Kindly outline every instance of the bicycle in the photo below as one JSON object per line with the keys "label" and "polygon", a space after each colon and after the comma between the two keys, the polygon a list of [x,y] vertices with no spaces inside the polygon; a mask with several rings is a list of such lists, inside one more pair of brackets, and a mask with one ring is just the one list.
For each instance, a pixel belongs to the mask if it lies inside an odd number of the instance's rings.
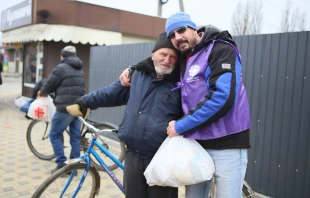
{"label": "bicycle", "polygon": [[[52,193],[50,194],[44,194],[48,197],[52,197],[54,195],[57,197],[64,197],[62,196],[75,197],[79,192],[84,194],[80,197],[91,197],[98,196],[100,188],[100,176],[97,170],[90,162],[90,157],[92,154],[95,158],[105,170],[110,177],[123,193],[125,192],[123,186],[119,180],[100,157],[97,153],[95,149],[93,149],[94,145],[97,145],[102,152],[103,152],[112,160],[123,170],[124,168],[123,164],[119,161],[106,149],[97,142],[97,137],[102,133],[111,133],[118,131],[115,129],[105,129],[101,130],[96,128],[90,124],[86,122],[83,118],[79,117],[82,123],[89,129],[87,135],[88,136],[92,136],[92,139],[87,150],[84,155],[76,159],[73,159],[66,162],[66,166],[60,169],[50,176],[33,194],[32,198],[37,198],[43,195],[43,193]],[[254,194],[250,186],[245,182],[243,188],[243,197],[254,198]],[[210,198],[215,198],[215,186],[213,182]],[[75,178],[79,175],[83,177],[80,178]],[[87,177],[88,173],[90,173],[91,177]],[[71,173],[69,177],[68,179],[68,173]],[[71,185],[76,182],[76,185]],[[76,174],[78,170],[80,173]]]}
{"label": "bicycle", "polygon": [[[26,138],[27,136],[27,142],[28,146],[33,154],[40,159],[45,160],[51,160],[55,158],[55,156],[48,136],[49,132],[49,124],[50,123],[38,120],[33,120],[29,125],[27,129]],[[99,136],[98,141],[115,156],[116,156],[119,161],[123,163],[125,151],[125,147],[124,143],[120,142],[116,133],[110,133]],[[84,136],[88,131],[83,124],[81,130],[81,151],[86,152],[89,144],[89,139]],[[97,128],[102,129],[115,129],[118,127],[110,123],[104,122],[98,123],[87,119],[87,121]],[[112,161],[107,159],[106,162],[111,170],[115,170],[118,166]],[[103,168],[98,164],[91,157],[91,161],[97,169],[103,171]],[[103,153],[100,153],[102,158],[106,158]],[[69,136],[69,130],[67,129],[65,131]],[[65,139],[63,134],[62,139],[65,144]],[[66,145],[64,148],[68,148]]]}
{"label": "bicycle", "polygon": [[[79,197],[93,197],[98,196],[100,188],[100,176],[98,170],[91,163],[90,155],[92,155],[101,166],[108,174],[115,183],[123,193],[125,192],[122,184],[118,178],[114,174],[104,161],[98,154],[94,148],[96,146],[102,152],[107,156],[119,167],[123,170],[125,166],[117,159],[103,146],[96,139],[101,135],[109,133],[116,133],[119,131],[116,129],[98,129],[84,120],[82,117],[78,117],[81,121],[88,129],[85,135],[86,138],[92,138],[90,143],[85,153],[81,156],[79,158],[68,160],[64,163],[68,164],[62,168],[58,170],[39,186],[37,190],[33,194],[32,198],[42,197],[75,197],[79,192]],[[91,177],[87,177],[89,172]]]}

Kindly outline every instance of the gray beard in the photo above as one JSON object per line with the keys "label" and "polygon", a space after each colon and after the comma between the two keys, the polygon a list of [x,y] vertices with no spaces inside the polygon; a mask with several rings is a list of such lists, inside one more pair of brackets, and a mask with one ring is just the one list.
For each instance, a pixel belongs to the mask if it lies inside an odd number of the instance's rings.
{"label": "gray beard", "polygon": [[153,62],[156,73],[162,76],[168,74],[170,74],[173,70],[172,66],[169,70],[165,71],[161,70],[159,66],[156,65],[154,61]]}

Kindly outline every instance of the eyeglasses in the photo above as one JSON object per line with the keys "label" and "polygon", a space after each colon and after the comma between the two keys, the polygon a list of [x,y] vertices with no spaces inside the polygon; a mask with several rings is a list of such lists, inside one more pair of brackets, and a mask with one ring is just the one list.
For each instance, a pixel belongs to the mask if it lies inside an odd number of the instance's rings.
{"label": "eyeglasses", "polygon": [[168,39],[170,39],[170,40],[175,38],[175,32],[177,32],[179,34],[183,34],[186,30],[188,26],[184,26],[182,27],[181,27],[174,32],[172,32],[168,35]]}

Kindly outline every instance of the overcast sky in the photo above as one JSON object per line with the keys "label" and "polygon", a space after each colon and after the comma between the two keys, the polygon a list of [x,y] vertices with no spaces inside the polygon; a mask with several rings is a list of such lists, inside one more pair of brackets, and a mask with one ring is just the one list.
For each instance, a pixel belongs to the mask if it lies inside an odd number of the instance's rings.
{"label": "overcast sky", "polygon": [[[192,19],[198,26],[211,24],[223,30],[227,30],[231,31],[232,17],[238,3],[241,2],[244,7],[247,0],[183,0],[185,12],[191,15]],[[157,16],[157,10],[158,0],[77,0],[81,1],[118,9],[154,16]],[[281,22],[281,18],[286,6],[286,0],[262,0],[263,6],[262,10],[263,14],[262,29],[261,33],[276,33],[280,32]],[[298,7],[300,14],[307,10],[307,29],[310,30],[310,0],[293,0],[293,8]],[[162,13],[162,17],[167,18],[169,15],[179,11],[179,0],[170,0],[163,6]],[[17,4],[24,0],[1,0],[0,9],[1,11]]]}

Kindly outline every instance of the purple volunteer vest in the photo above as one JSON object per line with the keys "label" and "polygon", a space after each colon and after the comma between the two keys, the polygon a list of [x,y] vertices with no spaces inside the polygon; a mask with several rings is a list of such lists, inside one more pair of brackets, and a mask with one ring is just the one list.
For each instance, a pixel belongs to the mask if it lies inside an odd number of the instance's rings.
{"label": "purple volunteer vest", "polygon": [[[241,64],[241,58],[237,48],[231,44],[225,41],[221,40],[215,40],[208,46],[201,50],[190,58],[187,63],[186,70],[184,76],[178,84],[181,88],[182,100],[182,105],[183,111],[186,115],[190,109],[195,109],[196,105],[201,101],[205,100],[205,95],[210,94],[206,84],[207,80],[205,77],[205,72],[208,66],[208,58],[213,47],[215,42],[224,42],[230,45],[234,48],[238,58]],[[241,72],[240,81],[240,85],[238,95],[236,98],[235,103],[229,113],[212,124],[198,130],[192,131],[185,134],[184,137],[188,138],[192,138],[200,140],[206,140],[218,138],[232,134],[238,133],[250,128],[251,124],[249,106],[245,88],[244,87],[242,81],[242,74]]]}

